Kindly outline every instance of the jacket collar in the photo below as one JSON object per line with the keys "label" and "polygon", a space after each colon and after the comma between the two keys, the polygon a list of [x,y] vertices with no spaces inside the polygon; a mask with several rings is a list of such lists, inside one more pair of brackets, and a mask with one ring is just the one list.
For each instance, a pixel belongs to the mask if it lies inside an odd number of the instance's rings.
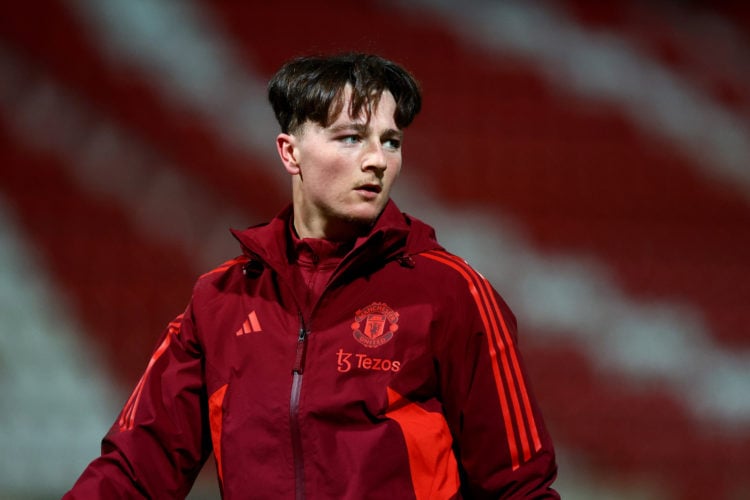
{"label": "jacket collar", "polygon": [[[377,264],[396,257],[407,256],[431,249],[440,248],[435,238],[434,230],[424,223],[401,212],[393,201],[390,199],[383,211],[369,232],[356,240],[352,248],[340,264],[338,272],[358,267],[358,264]],[[245,254],[252,260],[258,260],[281,274],[285,274],[294,260],[290,229],[293,216],[293,209],[291,204],[286,207],[270,221],[241,231],[232,230],[232,234],[238,239]]]}

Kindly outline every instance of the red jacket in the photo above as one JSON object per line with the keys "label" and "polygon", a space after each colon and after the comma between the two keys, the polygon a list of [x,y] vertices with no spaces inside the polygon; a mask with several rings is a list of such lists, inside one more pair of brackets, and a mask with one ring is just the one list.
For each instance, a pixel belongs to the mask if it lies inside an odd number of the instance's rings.
{"label": "red jacket", "polygon": [[391,201],[368,236],[359,239],[334,271],[320,299],[308,306],[290,241],[291,207],[267,224],[236,233],[245,254],[200,277],[188,308],[166,329],[143,376],[102,445],[102,455],[89,466],[68,495],[72,498],[184,498],[206,458],[214,451],[223,498],[420,498],[559,498],[550,486],[556,473],[553,447],[531,392],[516,343],[516,320],[490,284],[464,261],[440,248],[429,225],[402,214]]}

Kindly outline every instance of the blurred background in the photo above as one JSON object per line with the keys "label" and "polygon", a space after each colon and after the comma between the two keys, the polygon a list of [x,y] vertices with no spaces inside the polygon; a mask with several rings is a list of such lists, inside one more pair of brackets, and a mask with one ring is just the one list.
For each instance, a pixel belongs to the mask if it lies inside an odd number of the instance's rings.
{"label": "blurred background", "polygon": [[[99,450],[99,443],[140,375],[161,330],[185,307],[197,276],[240,252],[228,230],[262,222],[276,213],[289,198],[288,183],[272,146],[277,128],[265,97],[265,82],[284,60],[297,55],[358,50],[377,52],[407,66],[424,85],[424,110],[406,134],[404,170],[395,197],[401,208],[435,225],[442,244],[464,257],[493,282],[519,318],[521,348],[559,454],[559,491],[570,499],[750,499],[750,169],[750,8],[743,2],[675,1],[496,1],[400,0],[251,2],[198,0],[48,0],[4,3],[0,10],[0,499],[59,499]],[[190,498],[218,498],[214,467],[208,464]]]}

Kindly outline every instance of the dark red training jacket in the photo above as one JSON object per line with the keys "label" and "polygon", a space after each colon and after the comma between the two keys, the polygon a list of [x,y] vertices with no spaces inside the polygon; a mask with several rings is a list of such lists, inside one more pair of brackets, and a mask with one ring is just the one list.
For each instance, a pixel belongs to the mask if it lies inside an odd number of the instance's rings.
{"label": "dark red training jacket", "polygon": [[142,378],[103,442],[102,455],[91,463],[65,498],[183,498],[212,450],[216,460],[223,498],[394,499],[487,498],[559,498],[551,486],[556,470],[553,447],[532,394],[517,346],[515,317],[488,282],[461,259],[441,249],[431,227],[402,213],[390,202],[370,233],[357,241],[337,267],[319,298],[307,305],[305,285],[297,268],[289,229],[291,206],[267,224],[236,233],[245,254],[200,277],[186,311],[167,326]]}

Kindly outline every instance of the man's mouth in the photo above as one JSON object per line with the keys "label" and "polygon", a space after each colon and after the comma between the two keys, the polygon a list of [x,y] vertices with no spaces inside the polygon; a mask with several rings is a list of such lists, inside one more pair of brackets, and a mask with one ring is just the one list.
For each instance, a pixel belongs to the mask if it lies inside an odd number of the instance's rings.
{"label": "man's mouth", "polygon": [[365,185],[361,185],[356,188],[359,191],[365,191],[376,194],[380,193],[382,191],[382,187],[378,184],[363,184]]}

